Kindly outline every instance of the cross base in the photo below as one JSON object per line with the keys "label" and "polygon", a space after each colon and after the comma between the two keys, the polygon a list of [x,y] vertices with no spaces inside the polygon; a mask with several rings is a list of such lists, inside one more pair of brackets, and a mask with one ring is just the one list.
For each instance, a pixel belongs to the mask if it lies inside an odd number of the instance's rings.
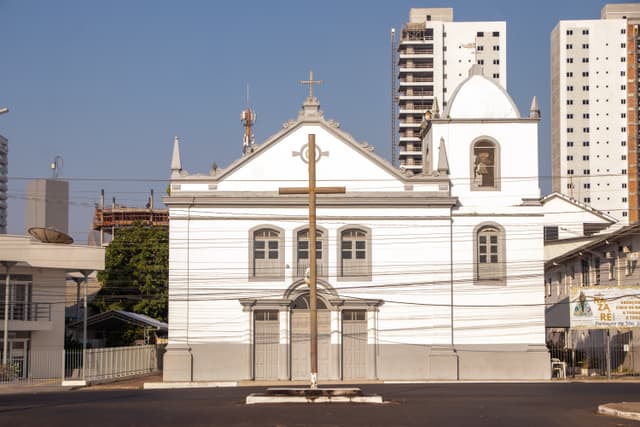
{"label": "cross base", "polygon": [[265,393],[253,393],[246,397],[246,404],[277,403],[375,403],[380,404],[384,403],[381,395],[367,395],[363,394],[360,388],[297,388],[280,387],[276,388],[268,388]]}

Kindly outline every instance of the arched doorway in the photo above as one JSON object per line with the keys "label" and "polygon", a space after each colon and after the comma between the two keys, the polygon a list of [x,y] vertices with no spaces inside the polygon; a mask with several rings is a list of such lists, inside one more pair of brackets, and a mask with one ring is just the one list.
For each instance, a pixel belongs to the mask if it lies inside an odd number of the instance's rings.
{"label": "arched doorway", "polygon": [[[310,297],[307,285],[301,279],[287,289],[281,298],[249,299],[240,299],[245,311],[251,311],[251,333],[253,344],[252,363],[254,379],[287,379],[308,381],[310,372],[310,343],[309,324],[310,316],[309,303]],[[317,302],[318,314],[318,376],[320,380],[351,380],[376,378],[375,347],[377,343],[376,319],[378,308],[383,304],[383,300],[345,298],[340,296],[330,284],[318,280],[319,289]]]}
{"label": "arched doorway", "polygon": [[[310,373],[310,338],[309,331],[310,313],[309,306],[310,300],[308,292],[296,297],[291,306],[291,378],[294,380],[308,380]],[[317,298],[318,340],[318,379],[329,379],[330,337],[330,312],[327,308],[327,303],[320,298]]]}

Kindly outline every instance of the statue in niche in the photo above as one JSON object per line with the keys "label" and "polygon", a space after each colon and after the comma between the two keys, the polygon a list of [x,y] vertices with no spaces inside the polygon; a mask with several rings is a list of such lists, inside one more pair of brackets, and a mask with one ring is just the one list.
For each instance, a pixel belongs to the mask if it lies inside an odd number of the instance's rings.
{"label": "statue in niche", "polygon": [[495,146],[490,142],[486,141],[482,141],[475,144],[474,149],[474,165],[473,174],[474,184],[478,187],[495,187]]}

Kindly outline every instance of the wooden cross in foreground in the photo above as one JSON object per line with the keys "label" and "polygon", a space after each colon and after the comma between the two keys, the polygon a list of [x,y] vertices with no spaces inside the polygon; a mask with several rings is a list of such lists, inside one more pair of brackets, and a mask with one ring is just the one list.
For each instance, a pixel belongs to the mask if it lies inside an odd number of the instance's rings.
{"label": "wooden cross in foreground", "polygon": [[[316,194],[343,194],[346,192],[345,187],[316,187],[316,155],[315,134],[308,134],[307,154],[308,168],[308,187],[284,187],[279,189],[279,194],[284,195],[305,194],[309,194],[309,251],[310,265],[309,269],[310,275],[308,283],[310,291],[310,358],[311,380],[311,388],[317,388],[317,375],[318,371],[317,354],[317,290],[316,247]],[[305,155],[301,152],[301,159]]]}

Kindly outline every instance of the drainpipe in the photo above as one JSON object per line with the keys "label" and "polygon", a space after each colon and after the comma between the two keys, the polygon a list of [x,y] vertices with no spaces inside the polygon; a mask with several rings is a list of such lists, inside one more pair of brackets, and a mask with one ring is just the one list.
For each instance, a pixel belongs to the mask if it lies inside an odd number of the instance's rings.
{"label": "drainpipe", "polygon": [[454,349],[454,302],[453,279],[454,274],[453,263],[453,207],[450,207],[450,313],[451,335],[451,345],[453,351]]}

